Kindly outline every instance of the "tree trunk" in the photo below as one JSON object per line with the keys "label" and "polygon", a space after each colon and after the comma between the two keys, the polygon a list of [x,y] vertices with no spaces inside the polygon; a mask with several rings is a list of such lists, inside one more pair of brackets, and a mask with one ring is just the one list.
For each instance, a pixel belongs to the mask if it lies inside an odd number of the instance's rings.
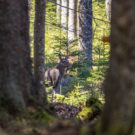
{"label": "tree trunk", "polygon": [[110,65],[104,87],[106,98],[106,102],[101,124],[102,126],[102,132],[106,135],[135,135],[135,18],[133,17],[135,12],[135,9],[133,5],[135,5],[135,1],[133,0],[128,1],[122,0],[113,0],[112,3],[112,18],[111,23],[112,21],[111,30],[111,48]]}
{"label": "tree trunk", "polygon": [[79,11],[82,13],[79,13],[79,50],[84,52],[84,55],[83,59],[86,60],[92,61],[92,0],[80,0],[79,7]]}
{"label": "tree trunk", "polygon": [[32,92],[35,92],[35,89],[33,83],[32,69],[30,56],[29,39],[29,31],[28,10],[28,0],[19,1],[17,0],[5,0],[7,1],[0,0],[0,105],[12,112],[23,109],[29,104],[29,100],[32,96],[33,98]]}
{"label": "tree trunk", "polygon": [[111,1],[113,0],[105,0],[106,13],[107,19],[110,20],[111,18]]}
{"label": "tree trunk", "polygon": [[[68,0],[61,0],[61,2],[62,6],[65,6],[63,7],[61,7],[61,24],[63,28],[63,29],[67,29],[68,19],[67,20],[68,16],[67,18],[68,12]],[[67,7],[67,8],[66,9],[66,7]]]}
{"label": "tree trunk", "polygon": [[39,1],[35,1],[35,16],[34,33],[34,66],[35,80],[37,85],[39,100],[43,103],[47,102],[46,101],[45,87],[44,83],[45,79],[44,81],[45,67],[44,68],[45,64],[45,45],[44,47],[45,41],[45,9],[46,1],[44,0],[37,0]]}
{"label": "tree trunk", "polygon": [[[68,43],[69,51],[75,37],[74,30],[74,24],[75,21],[74,18],[75,20],[74,15],[75,10],[74,12],[75,4],[75,0],[69,0],[69,8],[71,8],[67,11],[69,11],[68,22]],[[72,9],[74,10],[71,10]]]}
{"label": "tree trunk", "polygon": [[[77,32],[78,44],[79,45],[79,19],[80,21],[79,16],[79,12],[77,12]],[[79,11],[80,0],[77,0],[77,11]],[[80,46],[78,46],[78,47],[79,47]]]}
{"label": "tree trunk", "polygon": [[28,0],[28,13],[30,17],[30,11],[32,8],[32,0]]}
{"label": "tree trunk", "polygon": [[74,34],[76,38],[77,36],[77,16],[78,12],[77,14],[78,8],[78,0],[75,0],[74,9],[75,9],[74,16]]}
{"label": "tree trunk", "polygon": [[28,0],[28,9],[30,10],[32,7],[32,0]]}
{"label": "tree trunk", "polygon": [[57,10],[56,11],[57,23],[60,23],[61,17],[60,18],[61,12],[61,5],[60,7],[61,3],[61,0],[57,0]]}

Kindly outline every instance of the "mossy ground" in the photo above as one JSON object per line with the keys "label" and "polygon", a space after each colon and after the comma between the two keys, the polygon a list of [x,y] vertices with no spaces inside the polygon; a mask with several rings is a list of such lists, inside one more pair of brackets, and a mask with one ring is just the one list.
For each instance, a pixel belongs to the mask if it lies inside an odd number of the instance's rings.
{"label": "mossy ground", "polygon": [[[36,109],[32,107],[28,107],[27,111],[22,112],[15,116],[11,115],[5,111],[1,111],[0,116],[0,135],[64,135],[87,135],[87,131],[88,133],[90,126],[89,127],[89,123],[92,127],[93,123],[95,124],[97,117],[98,119],[97,115],[94,114],[98,112],[99,112],[99,107],[101,110],[101,105],[99,101],[94,99],[90,99],[87,103],[87,107],[83,108],[81,112],[79,113],[77,117],[68,118],[68,119],[60,117],[57,116],[54,109],[50,108],[49,112],[40,108],[41,109]],[[65,112],[66,111],[67,105],[65,106],[64,103],[62,107],[65,107]],[[69,111],[72,111],[72,107],[74,109],[77,109],[71,106]],[[57,105],[55,102],[54,105]],[[80,118],[83,116],[83,119]],[[67,115],[66,112],[65,115]]]}

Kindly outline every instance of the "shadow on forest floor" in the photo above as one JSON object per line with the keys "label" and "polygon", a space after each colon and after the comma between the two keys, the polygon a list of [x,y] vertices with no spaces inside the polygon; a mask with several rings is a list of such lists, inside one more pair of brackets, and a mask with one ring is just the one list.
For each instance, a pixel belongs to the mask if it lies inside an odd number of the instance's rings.
{"label": "shadow on forest floor", "polygon": [[[100,117],[100,116],[102,109],[100,101],[93,99],[92,99],[87,102],[88,107],[81,108],[60,103],[51,103],[49,107],[50,107],[49,111],[46,111],[40,108],[39,109],[31,108],[33,107],[28,108],[27,112],[25,112],[22,114],[15,117],[8,115],[10,114],[4,113],[0,113],[0,135],[87,135],[91,134],[94,135],[94,128],[96,123]],[[81,118],[86,113],[87,117],[84,121],[83,117],[81,121]],[[81,112],[82,114],[81,113],[78,120],[77,117]]]}

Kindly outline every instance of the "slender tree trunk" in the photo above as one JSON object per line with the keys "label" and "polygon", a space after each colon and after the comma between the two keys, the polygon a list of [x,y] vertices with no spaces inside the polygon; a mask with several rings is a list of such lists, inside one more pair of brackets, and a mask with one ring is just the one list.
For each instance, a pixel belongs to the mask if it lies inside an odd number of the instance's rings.
{"label": "slender tree trunk", "polygon": [[84,60],[88,60],[92,61],[92,0],[80,0],[79,7],[79,11],[82,13],[79,13],[79,50],[84,52],[84,56],[83,58]]}
{"label": "slender tree trunk", "polygon": [[33,83],[32,69],[30,57],[29,38],[29,31],[28,10],[28,0],[22,0],[20,1],[16,0],[0,0],[0,106],[7,108],[10,112],[14,113],[12,112],[23,109],[29,104],[29,99],[33,97],[32,92],[36,91],[35,90]]}
{"label": "slender tree trunk", "polygon": [[106,98],[106,102],[101,124],[102,126],[102,131],[104,135],[135,135],[135,17],[133,17],[135,12],[135,9],[133,5],[135,5],[135,1],[133,0],[128,1],[122,0],[113,0],[112,3],[112,18],[111,23],[112,21],[111,30],[111,48],[110,65],[105,83],[105,87],[104,87]]}
{"label": "slender tree trunk", "polygon": [[61,5],[60,7],[61,3],[61,0],[57,0],[57,5],[58,3],[56,13],[57,20],[57,23],[60,23],[61,17]]}
{"label": "slender tree trunk", "polygon": [[68,12],[68,8],[64,8],[67,7],[68,7],[68,0],[61,0],[61,2],[62,6],[65,6],[63,7],[61,7],[61,24],[63,28],[63,29],[67,29],[68,19],[67,20],[68,16],[67,18]]}
{"label": "slender tree trunk", "polygon": [[37,85],[39,100],[43,103],[47,102],[46,101],[46,97],[45,90],[44,80],[45,68],[44,69],[45,63],[45,45],[44,47],[45,41],[45,9],[46,1],[44,0],[38,0],[38,1],[36,0],[35,3],[35,19],[34,36],[34,66],[35,80]]}
{"label": "slender tree trunk", "polygon": [[78,12],[77,14],[78,8],[78,0],[75,0],[74,9],[75,9],[74,16],[74,34],[76,38],[77,36],[77,16]]}
{"label": "slender tree trunk", "polygon": [[112,0],[105,0],[106,13],[107,19],[110,20],[111,18],[111,4]]}
{"label": "slender tree trunk", "polygon": [[28,9],[30,10],[32,7],[32,0],[28,0]]}
{"label": "slender tree trunk", "polygon": [[[74,18],[75,20],[74,15],[75,10],[74,12],[75,4],[75,0],[69,0],[69,9],[70,7],[69,12],[68,25],[68,43],[69,45],[68,46],[70,47],[75,37],[74,30],[74,24],[75,21]],[[72,9],[74,10],[71,10]],[[70,48],[69,47],[69,49],[70,49]]]}
{"label": "slender tree trunk", "polygon": [[28,0],[28,13],[30,17],[30,11],[32,8],[32,0]]}
{"label": "slender tree trunk", "polygon": [[[78,44],[79,46],[79,12],[77,12],[77,32]],[[79,8],[80,0],[77,0],[77,11],[79,11]]]}

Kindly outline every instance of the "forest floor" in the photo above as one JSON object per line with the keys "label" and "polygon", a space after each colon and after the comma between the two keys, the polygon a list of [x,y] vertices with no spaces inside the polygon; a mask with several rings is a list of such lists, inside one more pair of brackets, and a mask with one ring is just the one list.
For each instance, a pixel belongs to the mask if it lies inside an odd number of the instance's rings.
{"label": "forest floor", "polygon": [[50,108],[54,115],[52,115],[50,111],[50,113],[44,111],[38,110],[32,109],[34,108],[29,108],[29,111],[24,114],[21,116],[14,117],[6,114],[3,115],[3,118],[1,114],[0,123],[0,135],[89,135],[91,132],[91,135],[95,135],[94,130],[93,130],[97,121],[97,120],[99,117],[99,115],[95,115],[92,119],[88,120],[88,119],[85,121],[76,119],[76,117],[78,114],[83,109],[74,106],[66,105],[68,104],[56,103],[51,103],[50,106]]}
{"label": "forest floor", "polygon": [[[52,124],[51,126],[47,126],[46,124],[40,123],[36,123],[32,121],[26,122],[25,124],[23,123],[20,125],[16,125],[16,121],[15,121],[9,124],[11,125],[3,128],[0,128],[0,135],[89,135],[89,133],[92,132],[92,135],[94,135],[95,134],[93,130],[94,124],[95,126],[95,121],[93,121],[89,124],[83,124],[73,120],[60,120],[62,121],[57,121]],[[90,130],[91,128],[91,131]]]}

